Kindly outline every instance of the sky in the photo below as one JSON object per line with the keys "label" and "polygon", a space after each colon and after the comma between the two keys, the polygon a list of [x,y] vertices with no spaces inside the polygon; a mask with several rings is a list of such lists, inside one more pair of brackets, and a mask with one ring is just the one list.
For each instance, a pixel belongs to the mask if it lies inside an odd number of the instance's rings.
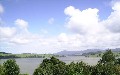
{"label": "sky", "polygon": [[120,48],[120,0],[0,0],[0,52],[19,53],[38,53],[42,54],[55,53],[63,50],[74,51],[79,51],[89,49],[97,49]]}

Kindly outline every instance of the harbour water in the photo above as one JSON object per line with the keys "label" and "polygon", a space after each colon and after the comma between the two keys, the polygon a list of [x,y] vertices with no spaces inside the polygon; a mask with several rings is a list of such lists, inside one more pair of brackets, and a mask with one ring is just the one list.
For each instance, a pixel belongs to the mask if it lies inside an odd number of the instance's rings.
{"label": "harbour water", "polygon": [[[21,74],[26,73],[28,73],[26,74],[32,75],[34,71],[39,65],[43,60],[44,59],[46,58],[18,58],[16,59],[15,59],[17,64],[19,65],[20,69],[20,73],[23,73]],[[66,64],[70,64],[68,63],[75,61],[73,62],[78,62],[82,61],[90,65],[96,65],[97,63],[100,59],[101,58],[95,57],[91,57],[77,56],[67,56],[65,57],[58,57],[58,59],[66,63]],[[0,64],[4,64],[2,63],[4,62],[8,59],[1,59],[0,62]]]}

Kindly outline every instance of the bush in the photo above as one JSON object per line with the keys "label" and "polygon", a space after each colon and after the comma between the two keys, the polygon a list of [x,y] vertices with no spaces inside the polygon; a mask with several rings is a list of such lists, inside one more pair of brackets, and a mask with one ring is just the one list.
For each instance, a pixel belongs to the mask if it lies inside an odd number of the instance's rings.
{"label": "bush", "polygon": [[114,65],[115,61],[115,57],[111,50],[107,50],[102,57],[102,61],[100,62],[105,63],[113,63]]}
{"label": "bush", "polygon": [[2,65],[0,65],[0,75],[5,75],[3,71],[4,69]]}
{"label": "bush", "polygon": [[33,75],[64,75],[65,73],[65,66],[66,66],[64,62],[60,61],[61,60],[54,58],[56,57],[52,57],[49,59],[44,59],[43,61],[37,69],[35,70]]}
{"label": "bush", "polygon": [[106,51],[102,57],[102,58],[98,63],[97,65],[93,66],[88,65],[81,61],[82,62],[76,62],[78,63],[71,62],[71,63],[67,65],[63,62],[58,59],[57,59],[53,57],[50,58],[52,59],[44,59],[43,61],[37,69],[35,70],[33,75],[120,75],[120,63],[119,65],[120,61],[120,58],[119,58],[116,60],[114,55],[111,50],[107,50],[109,51]]}
{"label": "bush", "polygon": [[7,61],[3,63],[4,71],[5,75],[19,75],[20,71],[19,66],[17,65],[15,60],[14,59],[11,59],[7,60]]}

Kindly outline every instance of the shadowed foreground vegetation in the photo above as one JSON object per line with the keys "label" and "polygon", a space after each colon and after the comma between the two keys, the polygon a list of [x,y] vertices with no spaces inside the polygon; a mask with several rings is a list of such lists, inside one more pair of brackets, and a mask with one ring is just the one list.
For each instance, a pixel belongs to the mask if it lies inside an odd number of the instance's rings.
{"label": "shadowed foreground vegetation", "polygon": [[[54,57],[52,57],[49,59],[47,59],[47,58],[43,60],[43,62],[38,66],[40,67],[36,68],[33,74],[34,75],[120,75],[120,58],[117,58],[117,60],[111,50],[107,50],[103,55],[102,58],[98,61],[97,65],[92,66],[85,63],[81,61],[82,62],[76,62],[78,63],[71,62],[70,64],[66,64],[66,63],[61,61],[58,59]],[[17,65],[15,60],[14,59],[11,59],[7,60],[7,61],[2,64],[4,65],[0,65],[0,75],[29,75],[27,74],[20,74],[20,69],[18,65]]]}

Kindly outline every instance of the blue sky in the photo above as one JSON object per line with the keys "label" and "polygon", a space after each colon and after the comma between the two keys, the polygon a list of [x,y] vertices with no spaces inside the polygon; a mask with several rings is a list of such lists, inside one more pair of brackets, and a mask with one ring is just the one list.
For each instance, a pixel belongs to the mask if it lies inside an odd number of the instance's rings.
{"label": "blue sky", "polygon": [[93,0],[95,1],[89,0],[0,0],[0,33],[1,31],[0,38],[1,38],[0,43],[0,50],[2,51],[16,53],[22,53],[26,52],[35,53],[53,53],[58,52],[64,50],[82,50],[92,48],[102,49],[111,48],[116,48],[120,47],[120,25],[119,21],[120,15],[118,14],[120,11],[120,4],[119,0]]}
{"label": "blue sky", "polygon": [[[83,10],[89,8],[98,8],[100,10],[99,15],[104,15],[99,17],[103,19],[107,17],[108,17],[108,14],[109,16],[111,10],[110,6],[106,4],[108,2],[109,4],[110,0],[99,0],[99,3],[98,0],[91,1],[89,0],[69,0],[69,1],[67,0],[63,0],[59,1],[55,0],[47,1],[49,0],[35,0],[37,1],[32,0],[28,1],[29,0],[5,0],[1,1],[1,3],[4,7],[5,11],[3,15],[2,14],[2,19],[6,21],[6,25],[12,26],[14,25],[13,22],[15,20],[18,18],[20,18],[26,20],[28,23],[29,21],[29,30],[32,32],[38,33],[40,28],[44,28],[49,30],[54,33],[51,33],[51,35],[53,34],[54,36],[55,32],[53,30],[57,28],[57,29],[61,29],[59,30],[60,32],[58,33],[60,33],[62,29],[63,32],[63,28],[65,30],[63,27],[66,17],[66,15],[64,13],[64,9],[67,7],[72,5],[73,6],[81,10]],[[49,29],[48,25],[49,26],[48,20],[51,18],[55,18],[55,21],[54,26],[50,27]],[[58,34],[57,32],[56,34]]]}

